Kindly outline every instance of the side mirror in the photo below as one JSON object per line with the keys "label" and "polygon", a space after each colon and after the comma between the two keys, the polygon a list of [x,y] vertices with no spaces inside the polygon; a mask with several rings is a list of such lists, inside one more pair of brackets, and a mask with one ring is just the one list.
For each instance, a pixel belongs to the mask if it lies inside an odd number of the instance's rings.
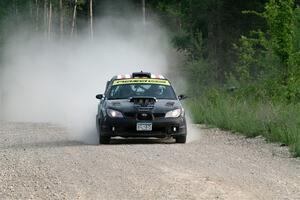
{"label": "side mirror", "polygon": [[188,97],[182,94],[178,96],[179,101],[180,100],[183,100],[187,98],[188,98]]}
{"label": "side mirror", "polygon": [[97,96],[96,94],[96,99],[100,99],[99,100],[103,99],[104,95],[102,94],[98,94]]}

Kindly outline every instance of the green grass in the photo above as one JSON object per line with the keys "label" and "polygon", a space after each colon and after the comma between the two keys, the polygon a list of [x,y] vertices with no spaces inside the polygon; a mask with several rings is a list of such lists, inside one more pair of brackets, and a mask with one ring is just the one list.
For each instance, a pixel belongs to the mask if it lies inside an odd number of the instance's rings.
{"label": "green grass", "polygon": [[260,135],[264,136],[268,141],[281,143],[289,146],[292,154],[296,157],[300,157],[300,104],[287,105],[283,104],[277,104],[249,101],[239,99],[231,97],[232,96],[218,94],[211,96],[193,99],[188,102],[188,106],[190,110],[195,123],[198,123],[216,126],[222,129],[241,133],[249,137],[254,137]]}

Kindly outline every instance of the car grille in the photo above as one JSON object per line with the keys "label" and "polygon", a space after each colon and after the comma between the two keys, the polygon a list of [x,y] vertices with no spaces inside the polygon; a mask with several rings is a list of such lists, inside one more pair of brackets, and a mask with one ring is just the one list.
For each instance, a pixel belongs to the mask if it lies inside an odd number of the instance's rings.
{"label": "car grille", "polygon": [[137,119],[140,120],[152,120],[153,118],[152,114],[150,113],[138,113],[137,115]]}
{"label": "car grille", "polygon": [[130,118],[134,118],[140,120],[151,120],[156,119],[163,118],[165,117],[165,113],[152,113],[154,114],[145,112],[138,113],[132,112],[126,112],[124,113],[125,117]]}

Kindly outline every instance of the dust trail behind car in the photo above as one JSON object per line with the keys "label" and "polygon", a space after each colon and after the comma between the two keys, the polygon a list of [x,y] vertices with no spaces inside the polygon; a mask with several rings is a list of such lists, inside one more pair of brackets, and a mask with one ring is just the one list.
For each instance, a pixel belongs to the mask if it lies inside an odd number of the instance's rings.
{"label": "dust trail behind car", "polygon": [[93,42],[86,34],[78,34],[76,38],[62,41],[54,38],[45,41],[43,33],[37,34],[32,33],[26,26],[20,29],[19,33],[13,34],[6,43],[4,51],[4,67],[0,69],[0,74],[2,81],[0,89],[1,98],[0,103],[0,119],[10,121],[51,122],[69,127],[71,137],[92,144],[96,139],[95,119],[97,102],[94,97],[98,93],[102,93],[105,88],[107,78],[116,74],[134,71],[146,70],[158,73],[165,73],[168,68],[168,64],[172,57],[172,51],[166,34],[163,28],[148,21],[146,29],[140,19],[122,19],[111,17],[99,18]]}

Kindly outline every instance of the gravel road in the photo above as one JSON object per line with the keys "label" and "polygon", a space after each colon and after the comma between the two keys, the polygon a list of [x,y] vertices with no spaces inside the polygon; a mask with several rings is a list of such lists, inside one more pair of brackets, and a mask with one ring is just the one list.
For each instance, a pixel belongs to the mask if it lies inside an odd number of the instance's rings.
{"label": "gravel road", "polygon": [[87,145],[79,142],[68,140],[68,132],[63,128],[48,124],[12,123],[1,122],[0,127],[0,199],[126,199],[130,200],[139,199],[243,199],[300,199],[300,159],[291,158],[286,147],[280,147],[276,144],[268,144],[261,138],[250,139],[213,129],[195,128],[194,132],[201,136],[198,140],[185,144],[174,144],[169,140],[113,140],[114,145]]}

